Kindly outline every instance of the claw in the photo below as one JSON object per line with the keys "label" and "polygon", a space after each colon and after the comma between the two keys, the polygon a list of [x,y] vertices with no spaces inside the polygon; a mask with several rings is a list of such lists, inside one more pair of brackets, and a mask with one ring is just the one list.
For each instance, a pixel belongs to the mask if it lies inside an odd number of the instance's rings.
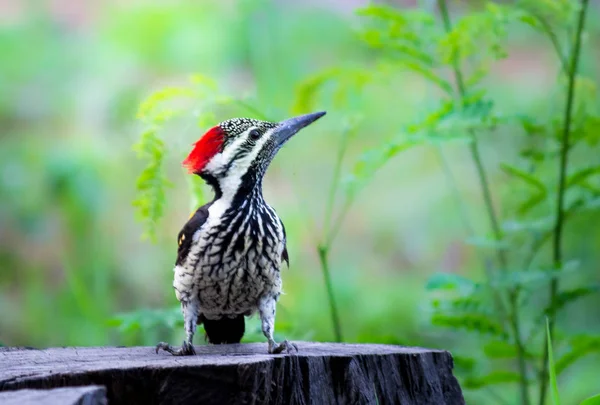
{"label": "claw", "polygon": [[196,355],[195,351],[194,346],[186,341],[184,341],[181,348],[175,349],[169,344],[165,342],[159,342],[156,346],[156,353],[158,354],[159,350],[161,349],[175,356],[183,356]]}
{"label": "claw", "polygon": [[298,349],[297,345],[286,340],[285,340],[278,344],[274,342],[269,344],[269,353],[272,354],[279,354],[283,352],[284,350],[289,354],[296,352],[297,354],[298,350]]}

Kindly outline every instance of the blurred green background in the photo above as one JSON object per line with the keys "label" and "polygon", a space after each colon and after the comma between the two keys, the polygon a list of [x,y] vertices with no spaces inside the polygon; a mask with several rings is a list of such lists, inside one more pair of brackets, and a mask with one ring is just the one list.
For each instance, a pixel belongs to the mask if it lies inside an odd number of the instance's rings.
{"label": "blurred green background", "polygon": [[[164,131],[169,153],[164,165],[171,179],[164,219],[158,224],[156,244],[141,239],[143,230],[134,213],[135,183],[143,165],[132,148],[142,129],[134,117],[141,100],[162,86],[183,84],[193,72],[213,77],[228,95],[250,95],[256,109],[279,121],[291,115],[300,81],[330,66],[370,66],[376,56],[358,39],[354,29],[360,24],[352,10],[367,3],[359,0],[297,1],[60,1],[0,1],[0,343],[4,345],[56,346],[73,345],[151,345],[161,340],[179,343],[184,331],[178,324],[171,328],[161,320],[179,318],[172,282],[177,233],[191,211],[190,196],[180,161],[205,128],[194,126],[194,117]],[[434,145],[409,149],[380,170],[352,207],[331,252],[331,273],[345,341],[418,345],[467,352],[474,341],[430,326],[425,283],[432,273],[441,271],[480,278],[483,272],[476,248],[465,243],[467,233]],[[290,142],[273,162],[264,184],[266,198],[286,223],[291,266],[283,272],[285,294],[278,307],[277,330],[281,338],[327,341],[333,339],[328,303],[316,249],[321,233],[324,208],[345,111],[337,111],[326,97],[316,108],[330,114]],[[546,115],[559,66],[546,39],[522,26],[509,32],[509,57],[494,65],[488,88],[501,112],[536,111]],[[376,145],[438,102],[438,96],[415,74],[399,72],[393,81],[375,83],[353,98],[348,109],[365,117],[348,149],[350,163],[364,150]],[[503,214],[514,191],[498,168],[499,160],[514,161],[519,140],[514,137],[515,128],[501,127],[480,140],[497,207]],[[488,225],[467,147],[459,142],[444,146],[444,153],[468,209],[470,227],[484,235]],[[565,250],[582,261],[586,280],[599,281],[600,215],[595,211],[577,218],[567,227]],[[599,358],[595,355],[573,367],[565,379],[564,396],[575,400],[593,392]],[[571,307],[559,318],[566,328],[598,331],[600,301],[594,296]],[[598,7],[590,10],[588,35],[581,68],[598,79]],[[111,320],[116,314],[146,310],[145,324],[119,331]],[[217,115],[218,120],[249,113],[233,109]],[[254,320],[247,340],[262,340]],[[469,13],[470,3],[460,2],[455,13]],[[416,1],[397,1],[398,7],[415,7]]]}

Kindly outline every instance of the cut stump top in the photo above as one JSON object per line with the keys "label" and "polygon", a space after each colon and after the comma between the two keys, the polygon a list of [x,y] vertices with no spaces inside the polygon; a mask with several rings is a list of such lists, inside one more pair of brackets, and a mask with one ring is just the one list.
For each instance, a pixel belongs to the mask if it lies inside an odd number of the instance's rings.
{"label": "cut stump top", "polygon": [[196,346],[197,356],[175,357],[163,351],[156,355],[154,347],[105,347],[30,349],[14,348],[0,348],[0,393],[28,388],[48,388],[97,385],[106,387],[110,404],[158,403],[163,404],[377,404],[465,404],[460,387],[452,373],[453,363],[450,353],[443,351],[390,345],[297,342],[299,353],[292,355],[268,355],[266,343]]}
{"label": "cut stump top", "polygon": [[83,387],[68,387],[49,389],[24,389],[13,391],[0,392],[0,404],[5,405],[26,405],[30,404],[57,405],[107,405],[106,391],[104,387],[96,386],[85,386]]}

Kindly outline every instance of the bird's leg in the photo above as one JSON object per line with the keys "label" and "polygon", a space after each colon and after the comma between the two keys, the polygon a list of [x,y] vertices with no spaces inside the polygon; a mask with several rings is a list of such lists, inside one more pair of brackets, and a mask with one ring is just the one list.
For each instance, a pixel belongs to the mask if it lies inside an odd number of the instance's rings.
{"label": "bird's leg", "polygon": [[268,296],[261,299],[259,303],[259,313],[262,325],[262,331],[264,335],[268,340],[268,349],[269,353],[274,354],[282,353],[284,350],[288,353],[297,352],[298,350],[296,345],[286,340],[278,344],[273,338],[276,309],[276,298],[272,296]]}
{"label": "bird's leg", "polygon": [[182,310],[184,317],[184,325],[186,333],[186,338],[180,348],[178,349],[173,348],[170,344],[163,342],[158,343],[156,347],[156,354],[161,349],[175,356],[180,356],[195,355],[196,353],[193,344],[193,338],[196,330],[196,326],[199,313],[199,309],[196,303],[189,302],[182,302]]}

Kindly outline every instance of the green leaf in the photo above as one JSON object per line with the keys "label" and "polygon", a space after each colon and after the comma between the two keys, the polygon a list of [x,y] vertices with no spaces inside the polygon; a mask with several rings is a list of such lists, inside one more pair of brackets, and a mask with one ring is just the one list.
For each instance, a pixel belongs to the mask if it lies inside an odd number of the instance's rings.
{"label": "green leaf", "polygon": [[582,207],[582,208],[587,209],[595,210],[599,208],[600,208],[600,197],[596,197],[596,198],[586,200]]}
{"label": "green leaf", "polygon": [[193,96],[193,92],[191,89],[184,87],[165,87],[153,93],[144,100],[140,105],[138,109],[137,116],[138,119],[144,121],[156,121],[158,118],[164,120],[164,117],[160,118],[160,114],[165,115],[165,111],[157,111],[158,108],[163,106],[166,102],[171,101],[177,98],[183,97],[187,98]]}
{"label": "green leaf", "polygon": [[183,325],[183,320],[181,314],[181,310],[178,306],[177,308],[161,309],[151,310],[153,309],[144,309],[132,312],[117,314],[106,322],[108,326],[115,327],[122,333],[126,334],[138,330],[145,331],[162,327],[171,329]]}
{"label": "green leaf", "polygon": [[520,0],[517,4],[521,10],[528,14],[519,13],[520,20],[541,31],[542,33],[547,34],[546,27],[569,27],[572,23],[574,14],[577,9],[577,3],[570,0]]}
{"label": "green leaf", "polygon": [[596,352],[600,352],[600,336],[586,335],[578,335],[569,339],[569,350],[556,361],[556,373],[560,374],[569,366],[588,354]]}
{"label": "green leaf", "polygon": [[431,13],[414,10],[409,11],[382,5],[370,5],[357,11],[360,16],[369,17],[372,23],[361,35],[362,39],[371,47],[380,51],[382,55],[394,62],[396,66],[408,69],[420,75],[430,81],[449,94],[453,93],[452,85],[435,71],[439,66],[437,55],[429,50],[431,44],[435,44],[438,40],[438,31],[434,29],[435,19]]}
{"label": "green leaf", "polygon": [[581,405],[600,405],[600,394],[596,394],[598,395],[595,395],[586,399],[579,404]]}
{"label": "green leaf", "polygon": [[370,72],[363,69],[347,68],[342,68],[334,67],[320,72],[306,79],[299,84],[296,89],[296,99],[292,111],[297,114],[305,113],[314,110],[314,105],[318,96],[323,90],[327,84],[332,83],[337,87],[338,91],[336,99],[339,104],[341,98],[340,94],[345,95],[352,91],[358,91],[370,80],[371,76]]}
{"label": "green leaf", "polygon": [[495,239],[486,237],[474,236],[466,238],[465,243],[469,245],[484,248],[502,250],[509,248],[509,244],[505,241],[499,241]]}
{"label": "green leaf", "polygon": [[433,28],[436,23],[435,17],[430,13],[416,9],[410,10],[395,8],[389,6],[377,4],[371,4],[366,7],[357,9],[356,14],[362,17],[371,17],[372,20],[378,20],[388,23],[386,32],[380,27],[381,31],[388,33],[391,39],[401,39],[414,44],[419,44],[424,36],[430,34],[435,30],[423,30],[423,28]]}
{"label": "green leaf", "polygon": [[218,87],[216,82],[210,77],[199,73],[191,74],[190,81],[193,85],[199,87],[203,87],[214,93],[216,92]]}
{"label": "green leaf", "polygon": [[492,3],[487,3],[486,9],[480,12],[469,13],[454,24],[451,31],[446,34],[438,43],[438,52],[442,61],[446,64],[452,66],[469,60],[486,64],[491,59],[498,59],[507,56],[501,44],[507,34],[506,26],[514,17],[510,7],[499,6]]}
{"label": "green leaf", "polygon": [[558,392],[557,379],[557,375],[554,361],[554,357],[552,345],[552,342],[548,318],[546,318],[546,327],[547,339],[548,351],[549,375],[551,391],[553,403],[555,405],[560,405],[560,401]]}
{"label": "green leaf", "polygon": [[484,305],[480,296],[476,292],[480,289],[477,285],[474,290],[466,293],[462,292],[465,295],[449,299],[446,304],[439,305],[439,308],[447,307],[449,313],[484,314],[482,315],[489,316],[489,309]]}
{"label": "green leaf", "polygon": [[501,163],[501,169],[508,174],[521,180],[531,186],[535,191],[524,201],[518,206],[517,211],[520,215],[524,215],[546,199],[547,195],[547,188],[538,178],[514,166],[505,163]]}
{"label": "green leaf", "polygon": [[133,202],[133,205],[138,208],[137,213],[140,220],[144,223],[145,227],[144,237],[148,238],[152,241],[156,241],[156,235],[155,231],[157,221],[162,217],[166,198],[165,189],[170,186],[170,183],[163,173],[163,163],[166,152],[166,148],[163,141],[158,137],[158,127],[153,127],[143,132],[139,141],[133,146],[140,157],[147,160],[146,165],[138,177],[136,182],[137,194],[136,198]]}
{"label": "green leaf", "polygon": [[474,71],[470,73],[463,83],[466,88],[472,88],[479,84],[487,75],[489,73],[490,69],[489,63],[480,63],[478,67],[476,64]]}
{"label": "green leaf", "polygon": [[467,278],[457,274],[451,273],[445,273],[439,272],[432,275],[427,282],[425,288],[430,291],[435,290],[467,290],[472,291],[476,284],[471,280]]}
{"label": "green leaf", "polygon": [[529,149],[524,149],[519,152],[519,155],[523,158],[528,159],[536,163],[538,163],[544,161],[546,157],[544,153],[536,149],[531,148]]}
{"label": "green leaf", "polygon": [[512,271],[494,276],[490,284],[497,287],[513,287],[518,286],[523,287],[529,284],[535,284],[546,283],[554,279],[566,276],[577,270],[577,266],[570,262],[567,262],[565,266],[560,269],[538,270],[516,271]]}
{"label": "green leaf", "polygon": [[463,131],[481,129],[487,129],[492,128],[495,124],[497,118],[492,115],[493,105],[491,101],[483,99],[484,93],[470,95],[469,99],[465,99],[464,106],[454,109],[451,113],[445,116],[444,119],[440,120],[435,130],[448,132],[451,131]]}
{"label": "green leaf", "polygon": [[600,141],[600,116],[592,115],[587,115],[584,125],[584,138],[586,142],[587,142],[589,146],[596,146]]}
{"label": "green leaf", "polygon": [[566,182],[566,187],[568,188],[576,185],[580,185],[590,178],[589,177],[600,174],[600,165],[596,165],[598,166],[593,166],[578,170],[572,174],[568,175]]}
{"label": "green leaf", "polygon": [[[515,344],[508,341],[498,340],[493,340],[484,344],[483,349],[484,354],[488,357],[492,359],[513,359],[517,357],[517,348]],[[541,357],[541,353],[537,353],[530,351],[525,352],[525,357],[532,359]]]}
{"label": "green leaf", "polygon": [[547,131],[546,127],[542,124],[537,123],[534,118],[527,116],[521,115],[517,117],[523,129],[527,134],[531,136],[538,135],[544,135]]}
{"label": "green leaf", "polygon": [[399,153],[417,144],[416,142],[408,140],[399,142],[390,141],[377,148],[369,150],[363,154],[353,167],[351,173],[345,180],[345,189],[349,200],[353,200],[359,191],[367,184],[377,171],[383,167],[388,162]]}
{"label": "green leaf", "polygon": [[402,66],[414,72],[420,74],[424,78],[437,85],[437,86],[448,94],[453,94],[453,89],[451,84],[438,75],[433,70],[417,61],[403,60],[398,62]]}
{"label": "green leaf", "polygon": [[534,232],[538,233],[543,232],[548,232],[554,228],[554,216],[547,216],[549,217],[540,218],[535,220],[529,221],[519,221],[515,220],[505,221],[502,225],[502,230],[505,232]]}
{"label": "green leaf", "polygon": [[411,41],[412,38],[408,36],[401,41],[395,41],[393,36],[386,35],[379,28],[365,30],[362,35],[362,39],[372,48],[385,51],[387,56],[398,62],[409,59],[422,64],[429,68],[434,68],[435,62],[429,54],[423,51],[420,41]]}
{"label": "green leaf", "polygon": [[517,211],[520,215],[524,215],[541,203],[546,199],[546,193],[535,193],[523,202],[517,207]]}
{"label": "green leaf", "polygon": [[593,286],[580,287],[568,290],[564,290],[557,294],[550,307],[546,308],[544,312],[547,316],[552,316],[557,313],[567,305],[579,299],[598,292],[600,290],[600,286],[596,285],[591,285]]}
{"label": "green leaf", "polygon": [[485,91],[478,91],[467,95],[463,101],[463,105],[455,105],[452,101],[447,100],[442,103],[438,109],[428,114],[421,122],[412,125],[408,127],[409,132],[419,134],[420,131],[426,133],[428,138],[433,138],[437,136],[444,140],[459,139],[463,139],[471,142],[474,137],[468,133],[473,131],[477,132],[493,128],[503,118],[493,114],[493,103],[485,98],[486,94]]}
{"label": "green leaf", "polygon": [[387,20],[389,20],[403,24],[407,23],[406,17],[398,10],[394,8],[383,5],[371,4],[367,6],[356,10],[356,14],[360,16],[375,17],[381,18]]}
{"label": "green leaf", "polygon": [[464,356],[454,354],[452,355],[455,367],[464,371],[470,371],[474,369],[476,364],[476,360],[472,357]]}
{"label": "green leaf", "polygon": [[582,182],[580,185],[582,188],[590,192],[594,195],[596,195],[600,196],[600,187],[598,187],[588,182]]}
{"label": "green leaf", "polygon": [[462,329],[484,335],[498,336],[504,338],[508,337],[501,324],[493,320],[489,314],[476,313],[454,314],[448,314],[437,312],[432,315],[431,321],[433,325],[453,329]]}
{"label": "green leaf", "polygon": [[494,371],[484,376],[478,377],[471,377],[467,378],[463,381],[462,386],[467,389],[479,389],[491,385],[520,382],[520,378],[519,374],[511,371],[507,371],[497,370],[499,371]]}
{"label": "green leaf", "polygon": [[546,193],[547,189],[545,185],[537,178],[535,176],[528,173],[514,166],[505,163],[501,163],[501,169],[511,176],[516,177],[522,180],[528,184],[541,192]]}
{"label": "green leaf", "polygon": [[535,29],[541,30],[541,25],[538,19],[530,15],[523,15],[518,19],[522,22],[530,26]]}
{"label": "green leaf", "polygon": [[429,113],[422,119],[418,122],[407,126],[406,130],[409,135],[408,138],[417,142],[426,142],[430,143],[439,142],[457,141],[472,142],[474,137],[468,132],[475,131],[489,130],[494,127],[501,118],[492,114],[493,104],[485,99],[485,92],[478,91],[468,95],[465,99],[462,106],[456,106],[452,100],[444,100],[437,109]]}
{"label": "green leaf", "polygon": [[496,340],[485,343],[483,347],[483,351],[486,356],[490,358],[515,358],[517,354],[517,350],[515,345],[511,343],[504,341],[499,341]]}

